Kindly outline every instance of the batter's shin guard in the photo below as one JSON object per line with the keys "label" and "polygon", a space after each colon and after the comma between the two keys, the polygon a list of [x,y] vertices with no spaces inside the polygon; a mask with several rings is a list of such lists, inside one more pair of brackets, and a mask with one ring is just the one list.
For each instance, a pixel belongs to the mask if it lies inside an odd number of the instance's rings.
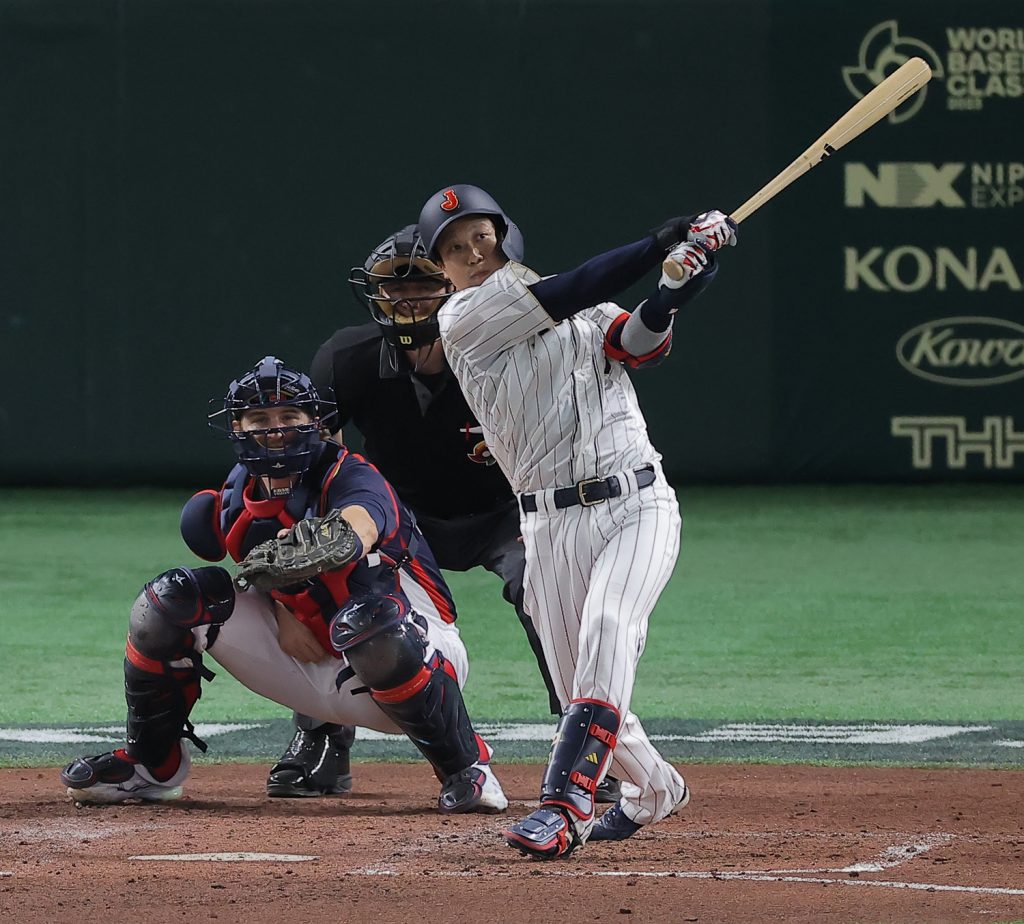
{"label": "batter's shin guard", "polygon": [[587,698],[571,701],[560,721],[542,784],[540,801],[542,806],[556,806],[567,811],[578,829],[588,828],[594,817],[596,788],[611,757],[620,723],[619,712],[609,704]]}
{"label": "batter's shin guard", "polygon": [[487,761],[489,754],[472,727],[453,668],[439,653],[435,653],[427,665],[421,664],[415,675],[399,685],[386,689],[371,689],[371,695],[382,711],[398,725],[431,764],[441,782],[482,760]]}

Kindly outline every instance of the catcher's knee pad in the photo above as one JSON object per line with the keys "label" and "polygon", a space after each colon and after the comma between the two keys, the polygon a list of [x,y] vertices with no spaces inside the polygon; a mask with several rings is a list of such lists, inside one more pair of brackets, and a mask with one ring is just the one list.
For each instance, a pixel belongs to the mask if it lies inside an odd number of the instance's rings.
{"label": "catcher's knee pad", "polygon": [[133,604],[129,620],[129,641],[139,652],[151,658],[164,659],[178,657],[183,646],[191,648],[190,630],[199,626],[223,624],[231,615],[235,600],[234,586],[228,572],[220,567],[204,567],[199,569],[175,568],[163,573],[145,585]]}
{"label": "catcher's knee pad", "polygon": [[581,699],[570,702],[560,722],[541,787],[541,805],[558,805],[580,820],[587,821],[594,816],[594,794],[615,746],[620,723],[619,713],[612,705],[593,700]]}
{"label": "catcher's knee pad", "polygon": [[476,734],[468,715],[453,667],[439,653],[435,653],[426,665],[421,660],[415,674],[403,683],[386,688],[372,687],[371,696],[383,712],[391,718],[409,737],[434,768],[437,775],[442,781],[486,758],[485,748]]}
{"label": "catcher's knee pad", "polygon": [[396,596],[368,594],[350,599],[332,621],[330,628],[331,643],[336,650],[344,653],[350,666],[360,680],[371,688],[388,688],[405,683],[417,674],[423,666],[426,645],[423,635],[411,621],[409,608],[403,600]]}

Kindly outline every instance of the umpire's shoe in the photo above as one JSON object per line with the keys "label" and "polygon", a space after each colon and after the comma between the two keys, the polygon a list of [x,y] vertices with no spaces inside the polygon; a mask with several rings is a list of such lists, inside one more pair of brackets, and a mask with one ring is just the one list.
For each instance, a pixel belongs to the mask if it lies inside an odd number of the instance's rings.
{"label": "umpire's shoe", "polygon": [[[606,811],[596,823],[590,835],[590,841],[620,841],[630,838],[644,826],[633,821],[624,814],[621,803],[617,803]],[[684,782],[684,794],[670,814],[674,813],[688,804],[690,797],[690,793]]]}
{"label": "umpire's shoe", "polygon": [[610,776],[606,776],[598,785],[595,791],[594,799],[595,803],[602,804],[613,804],[618,802],[621,797],[621,791],[620,782],[616,779]]}
{"label": "umpire's shoe", "polygon": [[189,752],[182,741],[181,747],[182,757],[177,771],[166,781],[158,781],[146,767],[133,761],[123,749],[92,757],[77,758],[60,773],[62,783],[68,787],[67,794],[75,803],[114,804],[134,800],[156,802],[173,801],[182,798],[182,783],[188,775],[191,764]]}
{"label": "umpire's shoe", "polygon": [[272,797],[315,797],[331,795],[346,795],[352,792],[352,777],[350,765],[350,750],[355,737],[355,726],[324,724],[311,731],[299,728],[281,759],[271,768],[267,782],[267,796]]}

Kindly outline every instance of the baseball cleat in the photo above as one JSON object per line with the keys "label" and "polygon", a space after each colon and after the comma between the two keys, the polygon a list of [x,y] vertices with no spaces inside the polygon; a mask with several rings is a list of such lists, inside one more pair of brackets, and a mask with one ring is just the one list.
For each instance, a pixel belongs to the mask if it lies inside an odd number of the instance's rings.
{"label": "baseball cleat", "polygon": [[[628,818],[624,813],[620,802],[608,809],[595,824],[590,836],[590,841],[620,841],[630,838],[644,826]],[[682,798],[676,805],[671,814],[684,807],[688,804],[690,796],[689,790],[684,786],[684,794]]]}
{"label": "baseball cleat", "polygon": [[510,826],[504,833],[507,844],[525,855],[539,859],[556,859],[566,857],[584,843],[564,812],[543,806],[524,819]]}
{"label": "baseball cleat", "polygon": [[167,781],[157,781],[143,765],[133,762],[123,749],[92,757],[78,758],[61,771],[61,780],[66,785],[69,798],[76,803],[101,804],[115,804],[133,800],[156,802],[174,801],[180,799],[183,793],[181,784],[187,776],[192,761],[183,745],[181,764],[173,776]]}
{"label": "baseball cleat", "polygon": [[621,791],[620,782],[616,779],[610,776],[606,776],[597,787],[594,796],[595,803],[602,804],[613,804],[618,802],[621,797]]}
{"label": "baseball cleat", "polygon": [[490,814],[504,812],[508,805],[508,801],[497,778],[489,764],[479,762],[447,778],[444,782],[438,801],[438,810],[443,814],[481,813]]}
{"label": "baseball cleat", "polygon": [[354,727],[342,726],[343,734],[329,734],[319,729],[312,731],[297,729],[288,749],[270,771],[267,780],[267,793],[269,797],[291,798],[318,797],[330,795],[346,795],[352,792],[352,775],[350,771],[350,749],[354,734]]}

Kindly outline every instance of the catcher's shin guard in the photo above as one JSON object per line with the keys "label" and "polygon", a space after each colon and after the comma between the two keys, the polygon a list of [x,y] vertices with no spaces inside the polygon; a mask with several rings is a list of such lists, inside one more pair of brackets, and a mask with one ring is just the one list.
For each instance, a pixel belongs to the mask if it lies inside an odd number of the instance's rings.
{"label": "catcher's shin guard", "polygon": [[200,678],[212,679],[213,674],[203,666],[201,655],[194,650],[191,628],[204,625],[219,626],[230,616],[234,603],[234,592],[230,577],[223,568],[210,567],[192,570],[177,568],[164,573],[144,586],[131,610],[125,660],[125,692],[128,709],[126,754],[159,776],[174,773],[180,760],[179,738],[189,738],[204,752],[207,746],[195,736],[189,715],[200,694]]}
{"label": "catcher's shin guard", "polygon": [[[384,713],[402,729],[431,764],[441,782],[482,760],[481,746],[471,724],[452,666],[436,652],[428,665],[420,661],[414,674],[383,689],[371,687],[371,696]],[[360,670],[353,663],[358,675]]]}
{"label": "catcher's shin guard", "polygon": [[595,791],[615,746],[620,722],[619,712],[609,704],[587,699],[571,701],[559,725],[541,787],[540,808],[522,821],[512,825],[504,834],[509,845],[528,855],[545,859],[552,859],[566,856],[586,842],[594,825]]}

